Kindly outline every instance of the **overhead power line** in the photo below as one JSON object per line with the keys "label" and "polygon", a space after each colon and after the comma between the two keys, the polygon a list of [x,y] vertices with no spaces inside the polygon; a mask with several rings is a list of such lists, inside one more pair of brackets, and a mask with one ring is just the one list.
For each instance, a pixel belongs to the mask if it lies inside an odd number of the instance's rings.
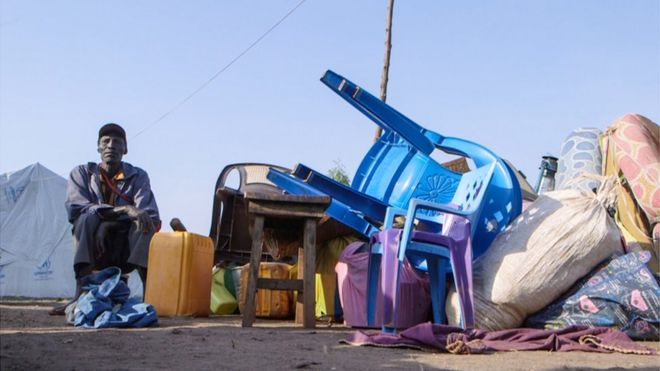
{"label": "overhead power line", "polygon": [[137,137],[157,124],[167,117],[212,83],[217,78],[230,67],[254,47],[258,44],[269,34],[273,31],[300,7],[306,0],[301,0],[282,17],[253,42],[240,53],[197,88],[191,93],[164,113],[159,117],[133,136],[133,138]]}

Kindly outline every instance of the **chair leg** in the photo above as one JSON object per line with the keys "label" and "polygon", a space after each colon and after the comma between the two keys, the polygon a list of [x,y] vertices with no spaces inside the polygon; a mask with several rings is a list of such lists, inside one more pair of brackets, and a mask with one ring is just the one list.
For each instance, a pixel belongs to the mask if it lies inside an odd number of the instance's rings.
{"label": "chair leg", "polygon": [[461,313],[461,328],[474,328],[473,280],[472,273],[472,256],[471,247],[469,239],[469,225],[463,227],[463,231],[464,238],[458,239],[456,244],[450,248],[450,259],[452,271],[454,279],[454,284],[458,296]]}
{"label": "chair leg", "polygon": [[382,312],[382,331],[391,333],[396,332],[397,323],[399,280],[402,264],[399,258],[399,248],[398,231],[387,233],[382,241],[382,253],[380,287],[382,294],[383,301]]}
{"label": "chair leg", "polygon": [[432,304],[433,323],[440,324],[444,323],[445,311],[446,279],[447,271],[446,265],[445,265],[443,260],[436,257],[427,259],[430,287],[430,292]]}
{"label": "chair leg", "polygon": [[378,285],[380,276],[381,256],[380,246],[378,243],[378,246],[370,247],[370,250],[368,266],[367,287],[367,306],[366,310],[367,326],[375,326],[375,318],[377,295]]}

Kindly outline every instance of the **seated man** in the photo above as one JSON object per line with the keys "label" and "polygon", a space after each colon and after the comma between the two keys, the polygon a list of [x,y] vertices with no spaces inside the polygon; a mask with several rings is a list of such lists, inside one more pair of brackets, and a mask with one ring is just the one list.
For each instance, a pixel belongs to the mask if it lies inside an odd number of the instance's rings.
{"label": "seated man", "polygon": [[[69,221],[73,224],[74,246],[74,268],[76,284],[75,302],[82,292],[82,278],[96,270],[100,270],[109,266],[118,266],[125,273],[137,269],[144,285],[146,281],[146,274],[149,245],[154,232],[161,227],[157,204],[150,187],[149,177],[144,170],[122,161],[122,157],[128,152],[125,131],[118,124],[110,123],[100,128],[98,136],[98,151],[101,157],[100,164],[90,162],[73,169],[68,180],[66,205]],[[51,314],[63,314],[66,305],[52,309]]]}

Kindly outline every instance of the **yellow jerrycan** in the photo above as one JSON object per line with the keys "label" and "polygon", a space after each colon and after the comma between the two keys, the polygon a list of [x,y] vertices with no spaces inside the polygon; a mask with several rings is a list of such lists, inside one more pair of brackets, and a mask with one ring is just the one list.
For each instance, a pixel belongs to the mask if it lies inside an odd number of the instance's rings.
{"label": "yellow jerrycan", "polygon": [[213,259],[213,241],[208,237],[185,231],[175,232],[159,232],[154,235],[150,244],[146,287],[145,294],[145,303],[153,304],[159,316],[193,316],[200,317],[209,316]]}

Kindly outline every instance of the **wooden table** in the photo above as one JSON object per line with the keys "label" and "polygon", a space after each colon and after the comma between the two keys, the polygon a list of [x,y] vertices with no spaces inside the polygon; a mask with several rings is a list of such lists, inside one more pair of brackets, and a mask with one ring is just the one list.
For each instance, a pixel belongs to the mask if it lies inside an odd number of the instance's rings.
{"label": "wooden table", "polygon": [[[245,196],[249,216],[252,221],[251,237],[252,241],[249,270],[247,284],[247,294],[245,308],[242,319],[242,327],[251,327],[255,319],[256,305],[255,300],[257,288],[262,288],[280,290],[298,290],[298,297],[296,301],[296,323],[302,323],[304,328],[315,328],[315,294],[316,226],[319,219],[323,217],[325,209],[329,206],[331,200],[330,196],[302,195],[286,195],[274,193],[248,193]],[[298,220],[302,223],[303,235],[303,247],[298,252],[298,279],[271,279],[258,277],[259,267],[262,252],[264,224],[269,220],[280,220],[278,219]]]}

